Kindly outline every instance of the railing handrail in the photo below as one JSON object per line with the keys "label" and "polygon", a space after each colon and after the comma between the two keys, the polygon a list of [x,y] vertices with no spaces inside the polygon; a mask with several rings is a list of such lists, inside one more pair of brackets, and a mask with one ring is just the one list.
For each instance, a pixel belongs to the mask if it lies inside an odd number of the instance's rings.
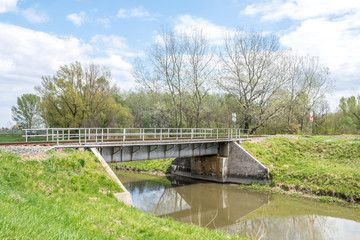
{"label": "railing handrail", "polygon": [[[57,143],[67,141],[78,141],[80,145],[83,142],[90,141],[98,143],[99,142],[103,143],[109,140],[116,140],[121,142],[138,140],[142,141],[149,140],[163,140],[170,141],[187,139],[191,140],[221,139],[240,139],[240,137],[244,136],[248,137],[249,133],[249,129],[239,128],[33,128],[31,129],[24,129],[26,142],[27,142],[29,137],[46,137],[46,141],[56,141]],[[37,132],[37,134],[32,134],[32,132]]]}
{"label": "railing handrail", "polygon": [[249,129],[241,128],[148,128],[150,127],[142,128],[103,128],[95,127],[91,127],[89,128],[38,128],[22,129],[23,131],[27,130],[28,131],[41,131],[49,129],[60,130],[69,130],[86,129],[149,129],[147,130],[154,129],[184,129],[182,130],[186,129],[188,130],[195,129],[205,129],[210,130],[219,129],[223,130],[234,129],[240,129],[247,130]]}

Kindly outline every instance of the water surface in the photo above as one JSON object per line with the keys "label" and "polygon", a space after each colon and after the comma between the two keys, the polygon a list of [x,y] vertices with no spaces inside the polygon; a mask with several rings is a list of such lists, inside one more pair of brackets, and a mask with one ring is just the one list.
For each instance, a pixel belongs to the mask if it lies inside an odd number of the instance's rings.
{"label": "water surface", "polygon": [[213,229],[219,229],[231,233],[247,234],[264,239],[352,239],[360,239],[360,210],[327,203],[322,203],[304,199],[298,199],[290,197],[260,193],[240,189],[235,185],[196,181],[187,178],[171,177],[165,178],[125,172],[116,172],[119,178],[132,196],[132,200],[135,207],[143,211],[148,212],[160,217],[170,217],[183,222]]}

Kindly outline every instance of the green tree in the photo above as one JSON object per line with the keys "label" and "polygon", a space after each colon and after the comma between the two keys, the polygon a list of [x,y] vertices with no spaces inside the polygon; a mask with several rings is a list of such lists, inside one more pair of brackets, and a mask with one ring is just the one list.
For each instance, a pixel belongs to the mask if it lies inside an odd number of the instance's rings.
{"label": "green tree", "polygon": [[24,94],[19,97],[17,97],[17,102],[16,106],[12,106],[11,111],[12,109],[12,119],[22,128],[32,128],[38,126],[41,122],[41,118],[39,114],[39,107],[40,97],[34,94]]}
{"label": "green tree", "polygon": [[342,125],[346,127],[346,129],[354,129],[354,125],[358,129],[360,129],[360,96],[356,97],[352,96],[348,98],[341,97],[339,105],[340,110],[343,114]]}
{"label": "green tree", "polygon": [[122,108],[121,104],[115,101],[114,96],[118,91],[116,87],[110,84],[111,78],[111,74],[109,70],[104,67],[98,65],[92,64],[83,67],[78,61],[69,65],[61,66],[54,76],[42,77],[42,85],[35,88],[42,97],[41,103],[42,115],[50,127],[119,127],[129,123],[132,119],[129,108]]}

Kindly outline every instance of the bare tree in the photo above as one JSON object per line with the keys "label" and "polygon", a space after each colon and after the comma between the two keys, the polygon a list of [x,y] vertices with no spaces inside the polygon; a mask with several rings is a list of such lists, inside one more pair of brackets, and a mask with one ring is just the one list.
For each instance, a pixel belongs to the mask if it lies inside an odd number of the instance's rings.
{"label": "bare tree", "polygon": [[[156,90],[168,92],[170,93],[173,105],[174,116],[177,127],[181,127],[183,119],[183,99],[184,84],[185,62],[186,40],[180,36],[176,36],[173,31],[167,30],[163,28],[159,36],[158,41],[154,43],[149,47],[146,62],[147,60],[148,65],[140,60],[137,61],[134,70],[133,75],[137,82],[141,87],[152,91]],[[150,66],[148,71],[145,66]]]}
{"label": "bare tree", "polygon": [[285,68],[284,74],[286,74],[289,80],[287,84],[284,87],[285,94],[284,99],[288,103],[287,116],[287,126],[289,127],[293,119],[294,112],[296,107],[299,103],[299,98],[303,88],[304,88],[302,74],[302,68],[303,58],[297,54],[292,50],[284,51],[282,56],[284,68]]}
{"label": "bare tree", "polygon": [[210,84],[216,64],[214,61],[214,53],[213,49],[210,45],[209,41],[204,35],[201,29],[193,29],[191,33],[187,36],[188,38],[187,50],[188,60],[187,65],[188,85],[188,89],[192,97],[192,101],[195,109],[195,127],[198,128],[201,120],[200,116],[204,99],[208,93],[210,89]]}
{"label": "bare tree", "polygon": [[301,100],[299,103],[302,109],[302,113],[300,113],[301,125],[302,130],[304,131],[305,121],[306,117],[308,116],[310,111],[321,108],[317,105],[326,103],[325,98],[325,94],[330,92],[333,88],[333,83],[329,77],[329,72],[328,68],[324,67],[319,63],[319,59],[317,57],[305,56],[303,59],[301,68],[302,72],[302,78],[300,83],[302,86],[300,93],[301,95]]}
{"label": "bare tree", "polygon": [[281,91],[281,87],[289,81],[288,76],[283,74],[285,70],[281,58],[282,53],[279,49],[279,44],[278,39],[275,35],[253,32],[247,32],[239,29],[234,35],[225,39],[225,48],[220,57],[222,66],[222,77],[217,81],[218,86],[233,96],[236,100],[244,109],[244,128],[249,129],[252,125],[251,133],[264,124],[270,119],[280,114],[286,106],[279,98]]}

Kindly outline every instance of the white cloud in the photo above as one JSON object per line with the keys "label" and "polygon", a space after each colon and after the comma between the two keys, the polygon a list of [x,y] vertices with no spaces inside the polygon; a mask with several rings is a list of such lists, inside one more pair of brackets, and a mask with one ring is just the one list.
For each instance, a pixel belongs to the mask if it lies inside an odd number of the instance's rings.
{"label": "white cloud", "polygon": [[17,1],[19,0],[1,0],[0,3],[0,13],[4,13],[14,11],[18,10],[17,9]]}
{"label": "white cloud", "polygon": [[292,20],[291,27],[281,33],[280,40],[284,46],[308,53],[314,56],[319,56],[322,64],[330,68],[331,76],[336,82],[336,88],[334,93],[328,96],[330,106],[334,110],[338,104],[340,96],[360,95],[359,81],[360,71],[360,60],[359,56],[360,42],[360,1],[345,0],[341,1],[337,1],[319,0],[315,1],[303,0],[273,0],[258,4],[248,5],[242,13],[247,15],[260,14],[263,21],[277,21],[289,19]]}
{"label": "white cloud", "polygon": [[[134,86],[134,82],[130,72],[131,70],[131,65],[126,59],[126,50],[125,39],[115,36],[110,36],[94,37],[99,42],[105,42],[104,49],[98,48],[96,42],[85,43],[75,37],[67,36],[62,37],[17,26],[8,24],[0,23],[0,49],[0,87],[0,109],[5,108],[9,108],[16,103],[16,97],[25,93],[34,92],[34,86],[41,84],[41,76],[53,75],[58,69],[60,65],[68,64],[75,61],[86,63],[94,62],[107,67],[111,70],[114,82],[123,88],[130,88]],[[0,113],[0,127],[12,118],[8,111]]]}
{"label": "white cloud", "polygon": [[210,38],[214,42],[219,44],[224,42],[223,41],[224,37],[230,35],[234,33],[234,30],[232,29],[227,28],[223,26],[216,25],[205,19],[188,15],[182,15],[176,20],[176,24],[174,28],[174,29],[177,33],[186,32],[184,33],[189,33],[195,29],[201,29],[206,36]]}
{"label": "white cloud", "polygon": [[84,23],[86,15],[85,12],[82,12],[78,13],[73,13],[66,16],[66,19],[72,22],[77,26],[81,26]]}
{"label": "white cloud", "polygon": [[324,17],[336,15],[340,15],[348,13],[355,12],[360,10],[360,1],[348,0],[337,1],[333,0],[315,0],[317,1],[309,0],[271,0],[260,3],[255,3],[247,6],[241,13],[247,15],[260,14],[262,15],[261,19],[265,21],[278,21],[287,18],[295,20],[302,20],[317,17]]}
{"label": "white cloud", "polygon": [[146,20],[155,20],[155,17],[153,16],[146,10],[141,6],[136,8],[130,9],[119,9],[118,12],[117,17],[120,18],[124,19],[133,18],[142,18]]}
{"label": "white cloud", "polygon": [[98,58],[93,59],[93,62],[97,64],[105,66],[110,69],[113,77],[113,83],[114,83],[123,90],[127,90],[134,87],[134,80],[131,73],[132,69],[132,65],[128,62],[124,60],[124,59],[121,55],[108,53],[106,57]]}
{"label": "white cloud", "polygon": [[112,49],[116,51],[121,51],[128,48],[127,43],[126,45],[126,40],[125,38],[114,35],[103,35],[99,34],[94,36],[93,36],[90,42],[101,46],[104,49]]}
{"label": "white cloud", "polygon": [[107,35],[100,34],[93,36],[90,42],[94,48],[95,47],[98,51],[102,51],[110,56],[114,55],[118,55],[126,57],[133,57],[137,56],[142,53],[136,53],[129,51],[128,46],[126,42],[126,38],[115,35]]}
{"label": "white cloud", "polygon": [[47,22],[49,19],[48,15],[45,12],[37,10],[38,9],[32,8],[27,8],[29,9],[22,10],[21,13],[29,22],[34,23],[40,23]]}
{"label": "white cloud", "polygon": [[110,22],[110,18],[98,18],[95,20],[98,24],[99,23],[105,28],[110,28],[111,24]]}

